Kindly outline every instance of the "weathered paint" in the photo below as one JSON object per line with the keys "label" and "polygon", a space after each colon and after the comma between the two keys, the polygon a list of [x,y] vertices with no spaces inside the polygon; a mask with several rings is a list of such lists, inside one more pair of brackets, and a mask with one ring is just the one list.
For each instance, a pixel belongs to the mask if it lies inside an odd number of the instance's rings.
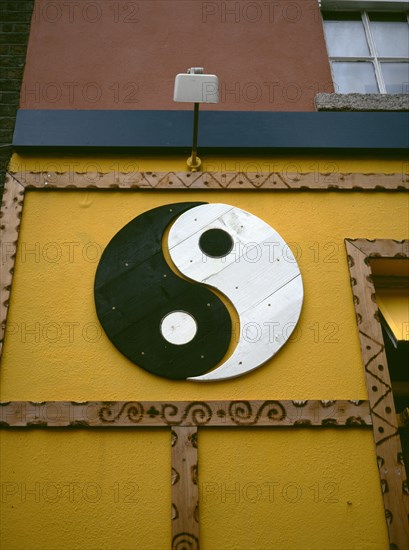
{"label": "weathered paint", "polygon": [[[194,200],[226,202],[248,210],[270,223],[287,240],[300,266],[305,286],[305,300],[298,331],[276,357],[248,376],[223,383],[200,385],[190,382],[172,382],[147,374],[124,358],[99,329],[92,295],[93,279],[100,251],[121,226],[144,210],[166,203],[192,200],[192,192],[146,192],[27,191],[13,285],[2,369],[2,400],[102,400],[281,399],[366,399],[366,393],[343,239],[347,237],[407,238],[407,206],[403,193],[287,193],[194,192]],[[203,430],[199,434],[199,453],[201,545],[204,550],[290,548],[333,550],[340,548],[387,549],[388,541],[371,431],[299,431],[295,429],[246,431]],[[3,497],[2,542],[9,549],[115,548],[164,549],[170,545],[170,457],[168,436],[159,431],[80,432],[70,431],[2,432]],[[365,172],[370,163],[371,171],[393,172],[402,168],[402,161],[342,161],[344,170]],[[146,160],[154,170],[170,170],[184,163]],[[14,159],[13,163],[44,167],[50,159]],[[106,167],[112,159],[89,159]],[[101,498],[94,497],[95,484],[101,488]],[[123,157],[117,169],[128,171]],[[68,159],[55,157],[54,162],[61,165]],[[38,487],[39,495],[26,493]],[[309,161],[296,158],[300,165]]]}

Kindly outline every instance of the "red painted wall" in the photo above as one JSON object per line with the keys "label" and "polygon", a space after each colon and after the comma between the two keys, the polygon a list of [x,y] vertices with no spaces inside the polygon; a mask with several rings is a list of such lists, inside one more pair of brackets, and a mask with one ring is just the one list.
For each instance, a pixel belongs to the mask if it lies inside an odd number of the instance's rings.
{"label": "red painted wall", "polygon": [[21,108],[30,109],[192,109],[190,104],[173,103],[174,76],[192,66],[203,66],[207,72],[217,74],[220,82],[220,104],[207,107],[216,110],[314,111],[313,99],[317,92],[333,92],[331,75],[317,0],[208,1],[194,0],[151,0],[137,1],[115,0],[37,0],[34,11],[21,97]]}

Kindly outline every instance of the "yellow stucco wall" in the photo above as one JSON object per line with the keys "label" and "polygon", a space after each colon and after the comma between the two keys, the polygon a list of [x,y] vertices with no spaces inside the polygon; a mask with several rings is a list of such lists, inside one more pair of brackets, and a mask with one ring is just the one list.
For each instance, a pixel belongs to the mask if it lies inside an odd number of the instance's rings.
{"label": "yellow stucco wall", "polygon": [[[1,372],[1,400],[76,400],[309,399],[366,399],[366,395],[343,239],[349,237],[402,239],[408,236],[406,196],[401,193],[326,193],[152,192],[27,191],[25,201]],[[201,384],[168,381],[151,375],[129,362],[113,347],[99,326],[93,303],[93,280],[100,254],[112,236],[126,223],[145,210],[163,204],[188,200],[225,202],[248,210],[271,224],[290,245],[299,263],[306,293],[300,321],[291,341],[270,362],[247,376],[221,383]],[[364,550],[379,550],[389,548],[371,430],[332,430],[202,429],[199,435],[200,515],[203,550]],[[170,546],[170,460],[169,437],[167,430],[68,431],[12,431],[2,431],[2,490],[1,547],[16,550],[120,549],[161,550]],[[402,161],[337,160],[341,171],[401,172]],[[138,170],[183,170],[184,159],[138,159]],[[126,158],[87,159],[78,157],[77,170],[94,161],[102,171],[110,171],[112,162],[117,162],[119,171],[135,170]],[[50,159],[13,157],[11,169],[51,170]],[[303,171],[309,165],[329,160],[295,159]],[[68,159],[52,159],[61,166]],[[260,163],[270,159],[244,159]],[[283,157],[276,162],[295,161]]]}

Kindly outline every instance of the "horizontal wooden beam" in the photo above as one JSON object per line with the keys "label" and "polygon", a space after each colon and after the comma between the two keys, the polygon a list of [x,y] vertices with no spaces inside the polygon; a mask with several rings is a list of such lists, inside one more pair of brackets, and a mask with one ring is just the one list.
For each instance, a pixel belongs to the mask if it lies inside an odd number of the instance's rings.
{"label": "horizontal wooden beam", "polygon": [[406,170],[395,173],[351,173],[338,171],[335,163],[333,172],[279,172],[179,172],[133,172],[129,173],[117,172],[106,173],[72,172],[17,172],[13,175],[19,183],[27,188],[42,189],[116,189],[127,190],[138,189],[159,190],[167,189],[176,190],[199,189],[224,190],[255,190],[280,191],[319,190],[398,191],[409,190],[409,175]]}
{"label": "horizontal wooden beam", "polygon": [[253,401],[237,400],[235,401],[163,401],[159,402],[131,401],[100,402],[90,401],[86,402],[52,401],[38,403],[27,401],[14,401],[0,404],[0,427],[37,427],[41,428],[56,427],[160,427],[185,426],[250,427],[331,427],[336,426],[359,427],[371,426],[372,422],[367,401],[341,401],[307,400],[303,401],[277,400]]}

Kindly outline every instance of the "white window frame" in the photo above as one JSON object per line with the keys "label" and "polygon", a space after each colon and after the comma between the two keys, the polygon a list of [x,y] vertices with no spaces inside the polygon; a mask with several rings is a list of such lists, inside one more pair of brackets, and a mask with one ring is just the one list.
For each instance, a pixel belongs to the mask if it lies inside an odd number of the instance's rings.
{"label": "white window frame", "polygon": [[[398,63],[403,62],[409,62],[409,57],[384,57],[378,55],[369,20],[368,11],[391,12],[406,13],[406,17],[409,25],[409,1],[401,2],[393,0],[363,0],[359,1],[347,0],[319,0],[319,4],[322,11],[329,11],[334,12],[338,11],[343,12],[348,11],[360,13],[369,50],[369,56],[350,57],[344,56],[328,56],[330,63],[333,80],[335,83],[333,71],[332,62],[371,62],[374,68],[376,81],[379,90],[378,94],[388,94],[381,68],[381,63],[385,63],[394,62]],[[409,88],[407,92],[401,91],[404,93],[409,93]],[[324,18],[322,23],[325,24]]]}

